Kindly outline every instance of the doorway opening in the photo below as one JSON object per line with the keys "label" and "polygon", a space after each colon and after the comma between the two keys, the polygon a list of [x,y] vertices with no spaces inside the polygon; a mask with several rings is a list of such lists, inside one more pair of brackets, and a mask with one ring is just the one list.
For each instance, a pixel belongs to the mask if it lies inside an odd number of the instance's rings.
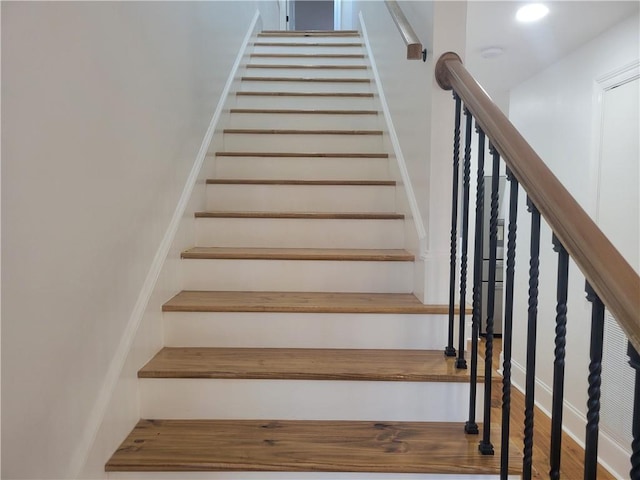
{"label": "doorway opening", "polygon": [[287,30],[340,30],[340,0],[287,0],[287,13],[288,17]]}

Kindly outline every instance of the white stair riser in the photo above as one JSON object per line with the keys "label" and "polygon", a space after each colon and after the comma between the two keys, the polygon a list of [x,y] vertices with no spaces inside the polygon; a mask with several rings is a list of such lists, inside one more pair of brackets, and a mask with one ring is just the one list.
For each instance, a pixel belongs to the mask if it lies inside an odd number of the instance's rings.
{"label": "white stair riser", "polygon": [[196,223],[196,241],[198,246],[288,248],[404,248],[404,235],[403,220],[374,220],[302,219],[222,218],[197,218]]}
{"label": "white stair riser", "polygon": [[318,44],[362,43],[362,38],[358,36],[299,36],[284,35],[280,36],[260,36],[255,38],[254,43],[293,43]]}
{"label": "white stair riser", "polygon": [[[265,77],[284,77],[288,78],[297,77],[322,78],[371,78],[367,69],[331,68],[332,69],[318,68],[255,68],[247,67],[244,74],[248,76]],[[259,62],[253,62],[258,65],[262,64]],[[289,65],[283,62],[284,65]]]}
{"label": "white stair riser", "polygon": [[[283,64],[292,65],[364,65],[368,66],[368,62],[366,58],[336,57],[321,57],[310,55],[312,56],[300,57],[258,57],[252,56],[249,63],[258,64],[281,65]],[[296,52],[292,51],[287,53],[299,54],[302,52]]]}
{"label": "white stair riser", "polygon": [[435,350],[440,349],[447,343],[447,323],[445,315],[399,314],[353,314],[258,312],[164,312],[163,317],[166,347],[236,347],[259,348],[327,348],[372,349],[418,349]]}
{"label": "white stair riser", "polygon": [[346,47],[328,45],[316,46],[311,45],[293,46],[274,46],[256,45],[252,53],[263,54],[261,53],[282,54],[294,53],[297,54],[364,54],[365,52],[364,48],[360,46]]}
{"label": "white stair riser", "polygon": [[311,180],[321,178],[329,178],[337,180],[359,180],[363,178],[374,180],[389,179],[388,159],[384,158],[316,158],[294,157],[277,158],[259,157],[226,157],[218,156],[215,161],[215,178],[228,179],[290,179]]}
{"label": "white stair riser", "polygon": [[[328,109],[332,108],[347,109],[371,109],[375,108],[374,97],[356,97],[316,96],[285,96],[253,95],[236,95],[235,106],[239,108],[305,108]],[[309,92],[313,91],[310,87],[302,91]],[[340,93],[347,92],[342,90],[334,90]],[[280,89],[275,89],[271,91],[283,91]]]}
{"label": "white stair riser", "polygon": [[424,421],[463,422],[468,419],[469,386],[467,382],[414,382],[282,380],[208,379],[155,379],[140,379],[141,409],[141,418],[166,419],[248,419],[386,421]]}
{"label": "white stair riser", "polygon": [[354,152],[382,152],[382,135],[344,135],[322,134],[224,134],[223,142],[225,150],[230,151],[271,152],[314,152],[331,153]]}
{"label": "white stair riser", "polygon": [[276,212],[287,211],[306,212],[310,211],[335,212],[395,212],[395,186],[352,186],[330,185],[291,185],[209,184],[206,189],[207,209],[219,211],[265,211]]}
{"label": "white stair riser", "polygon": [[355,129],[360,130],[381,129],[381,120],[377,114],[328,114],[320,113],[316,114],[294,113],[231,113],[229,121],[229,128],[276,129]]}
{"label": "white stair riser", "polygon": [[263,291],[350,292],[385,293],[411,293],[413,289],[413,262],[326,261],[286,260],[231,260],[189,259],[182,262],[183,282],[183,289],[192,290]]}
{"label": "white stair riser", "polygon": [[[307,92],[330,93],[338,92],[357,93],[372,93],[372,83],[368,82],[322,81],[318,82],[312,81],[286,81],[242,80],[240,87],[240,91],[255,92]],[[288,78],[314,78],[309,75],[296,75]],[[245,75],[248,77],[256,77],[259,75]]]}

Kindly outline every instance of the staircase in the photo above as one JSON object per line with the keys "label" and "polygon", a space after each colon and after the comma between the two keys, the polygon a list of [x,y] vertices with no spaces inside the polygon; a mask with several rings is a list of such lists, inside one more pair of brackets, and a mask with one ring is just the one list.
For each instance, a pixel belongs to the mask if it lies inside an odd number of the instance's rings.
{"label": "staircase", "polygon": [[478,437],[462,433],[468,409],[468,370],[458,370],[442,352],[446,339],[446,305],[423,305],[413,294],[414,254],[405,250],[405,217],[396,211],[396,197],[402,193],[390,175],[382,121],[361,38],[357,32],[264,32],[260,33],[224,132],[224,149],[212,157],[214,177],[207,181],[207,210],[196,213],[196,246],[182,253],[183,290],[164,305],[165,347],[139,371],[142,418],[105,466],[110,478],[282,478],[285,472],[328,472],[416,473],[425,478],[444,473],[455,479],[473,475],[497,476],[500,456],[481,456],[477,451]]}

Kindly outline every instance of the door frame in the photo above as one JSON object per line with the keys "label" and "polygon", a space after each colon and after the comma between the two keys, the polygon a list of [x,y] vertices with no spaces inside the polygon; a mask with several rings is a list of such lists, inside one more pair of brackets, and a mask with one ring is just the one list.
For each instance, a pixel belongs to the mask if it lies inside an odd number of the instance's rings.
{"label": "door frame", "polygon": [[636,60],[597,78],[594,83],[594,115],[592,155],[593,190],[596,194],[592,196],[593,200],[590,206],[597,225],[599,218],[600,192],[600,181],[602,165],[602,160],[604,108],[604,96],[607,91],[624,84],[640,78],[640,60]]}

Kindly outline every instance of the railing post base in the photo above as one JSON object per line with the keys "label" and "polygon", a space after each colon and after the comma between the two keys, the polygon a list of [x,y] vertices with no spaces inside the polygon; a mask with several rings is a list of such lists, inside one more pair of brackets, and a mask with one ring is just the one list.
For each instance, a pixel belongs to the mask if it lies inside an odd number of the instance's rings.
{"label": "railing post base", "polygon": [[448,357],[455,357],[456,355],[456,349],[453,347],[447,346],[444,351],[444,355]]}
{"label": "railing post base", "polygon": [[456,368],[459,369],[467,369],[467,364],[466,359],[462,358],[458,358],[456,362]]}
{"label": "railing post base", "polygon": [[479,450],[482,455],[494,455],[495,453],[493,445],[490,442],[486,443],[482,440],[479,444]]}
{"label": "railing post base", "polygon": [[472,434],[476,435],[479,434],[479,429],[477,423],[473,422],[470,422],[466,421],[464,429],[466,434]]}

